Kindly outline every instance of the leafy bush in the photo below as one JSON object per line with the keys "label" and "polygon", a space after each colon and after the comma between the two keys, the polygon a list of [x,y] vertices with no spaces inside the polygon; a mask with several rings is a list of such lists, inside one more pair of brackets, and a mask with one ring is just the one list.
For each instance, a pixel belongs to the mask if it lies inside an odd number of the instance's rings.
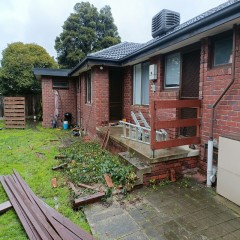
{"label": "leafy bush", "polygon": [[127,187],[132,186],[135,180],[136,176],[131,166],[124,165],[119,157],[101,149],[99,145],[95,142],[87,142],[79,141],[69,147],[62,149],[61,153],[67,157],[68,165],[66,169],[66,173],[69,179],[74,183],[89,183],[87,184],[96,183],[105,183],[103,174],[109,174],[111,177],[113,182],[116,186],[121,185]]}

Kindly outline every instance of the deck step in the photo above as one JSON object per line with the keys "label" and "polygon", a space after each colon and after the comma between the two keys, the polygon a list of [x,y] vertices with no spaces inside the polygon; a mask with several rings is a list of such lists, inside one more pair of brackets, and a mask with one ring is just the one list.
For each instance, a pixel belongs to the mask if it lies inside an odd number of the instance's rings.
{"label": "deck step", "polygon": [[140,158],[131,156],[131,155],[128,151],[126,152],[122,152],[118,153],[121,158],[128,164],[132,165],[134,167],[136,175],[137,175],[138,179],[135,183],[135,186],[143,184],[143,175],[147,173],[151,173],[151,169],[150,165],[146,164],[143,159],[142,161]]}

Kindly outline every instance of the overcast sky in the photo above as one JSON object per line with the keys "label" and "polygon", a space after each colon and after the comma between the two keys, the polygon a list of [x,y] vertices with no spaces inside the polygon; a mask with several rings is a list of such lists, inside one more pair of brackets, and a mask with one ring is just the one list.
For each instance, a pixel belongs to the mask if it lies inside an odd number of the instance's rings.
{"label": "overcast sky", "polygon": [[[74,0],[0,0],[0,53],[5,49],[9,43],[20,41],[26,43],[35,43],[45,48],[50,55],[56,57],[56,53],[54,47],[55,39],[62,31],[62,26],[64,22],[73,11],[74,4],[81,1]],[[106,5],[110,5],[115,22],[118,28],[119,33],[123,41],[136,42],[142,43],[151,39],[151,18],[162,9],[169,9],[175,11],[180,12],[181,16],[181,23],[182,23],[202,13],[227,1],[228,0],[202,0],[198,1],[194,0],[89,0],[89,2],[99,9]],[[3,56],[0,54],[0,59]]]}

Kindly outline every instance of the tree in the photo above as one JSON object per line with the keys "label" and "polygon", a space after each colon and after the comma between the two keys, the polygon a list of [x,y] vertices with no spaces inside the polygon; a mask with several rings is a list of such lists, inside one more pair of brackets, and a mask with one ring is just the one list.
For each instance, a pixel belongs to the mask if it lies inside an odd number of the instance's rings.
{"label": "tree", "polygon": [[64,23],[63,27],[63,31],[58,38],[56,36],[55,44],[55,48],[58,55],[57,59],[61,67],[67,68],[71,68],[75,66],[80,61],[89,53],[93,52],[109,47],[118,43],[120,43],[121,39],[118,33],[118,31],[113,19],[110,6],[105,6],[98,12],[97,8],[92,5],[88,2],[77,3],[74,7],[74,13],[70,14],[70,15]]}
{"label": "tree", "polygon": [[41,90],[40,82],[36,80],[32,72],[32,68],[57,68],[58,66],[54,59],[48,54],[44,48],[36,44],[25,44],[21,42],[14,42],[16,43],[9,44],[5,50],[3,50],[1,63],[2,67],[0,70],[0,90],[3,95],[10,95],[32,93]]}

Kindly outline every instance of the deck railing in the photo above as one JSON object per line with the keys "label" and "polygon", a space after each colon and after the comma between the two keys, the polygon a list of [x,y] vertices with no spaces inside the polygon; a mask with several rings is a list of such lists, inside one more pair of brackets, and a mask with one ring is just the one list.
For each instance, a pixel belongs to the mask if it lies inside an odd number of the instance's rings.
{"label": "deck railing", "polygon": [[[151,127],[150,146],[152,150],[162,149],[167,148],[185,145],[192,144],[196,144],[200,143],[200,114],[201,100],[157,100],[151,102]],[[161,121],[156,121],[156,111],[160,109],[171,109],[173,108],[177,109],[186,108],[197,108],[197,118],[185,119],[181,119]],[[174,139],[170,139],[165,141],[156,141],[156,129],[179,128],[186,127],[190,127],[195,125],[197,129],[196,132],[196,136],[188,137],[183,137]]]}

